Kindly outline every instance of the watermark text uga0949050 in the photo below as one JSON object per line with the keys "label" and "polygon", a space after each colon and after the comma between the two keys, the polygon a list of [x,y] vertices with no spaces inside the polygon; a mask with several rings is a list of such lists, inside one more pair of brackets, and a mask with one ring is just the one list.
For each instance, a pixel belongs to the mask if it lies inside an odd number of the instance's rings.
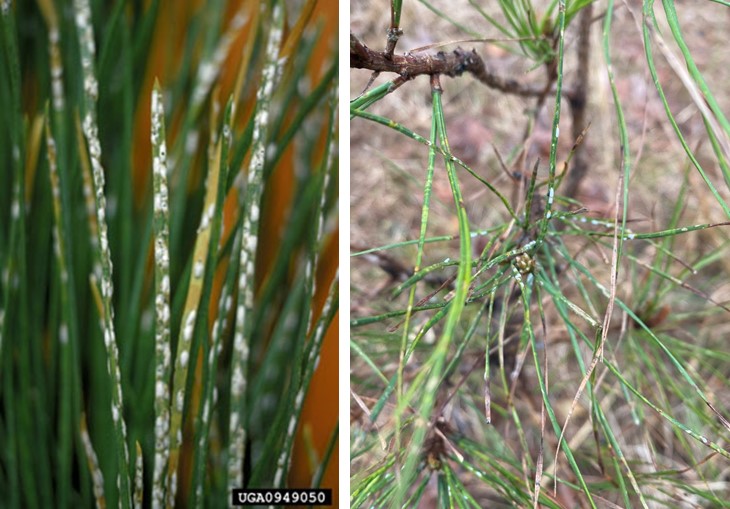
{"label": "watermark text uga0949050", "polygon": [[282,506],[293,505],[332,506],[332,489],[234,489],[231,495],[232,499],[231,502],[233,506],[274,505],[278,505]]}

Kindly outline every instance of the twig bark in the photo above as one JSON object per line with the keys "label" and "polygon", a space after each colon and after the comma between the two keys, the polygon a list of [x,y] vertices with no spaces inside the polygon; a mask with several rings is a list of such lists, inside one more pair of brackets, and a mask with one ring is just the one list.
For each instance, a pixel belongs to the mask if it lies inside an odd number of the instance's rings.
{"label": "twig bark", "polygon": [[[488,69],[483,59],[475,50],[469,51],[459,48],[451,52],[445,52],[441,51],[435,54],[409,53],[402,55],[390,55],[385,51],[381,52],[372,50],[362,43],[352,32],[350,38],[350,67],[365,69],[377,72],[390,72],[398,74],[404,80],[412,79],[420,75],[434,75],[438,74],[454,77],[468,73],[487,86],[504,92],[525,97],[539,97],[545,93],[545,85],[524,84],[514,79],[496,75]],[[571,95],[570,90],[566,94]]]}
{"label": "twig bark", "polygon": [[[587,124],[586,116],[587,91],[589,79],[590,35],[590,29],[592,21],[593,4],[589,3],[580,13],[578,43],[578,69],[575,87],[569,97],[572,116],[572,137],[575,141],[582,137]],[[563,192],[565,196],[573,198],[577,195],[580,185],[586,174],[588,166],[587,153],[584,147],[577,146],[572,162],[572,167],[568,175],[566,186]]]}

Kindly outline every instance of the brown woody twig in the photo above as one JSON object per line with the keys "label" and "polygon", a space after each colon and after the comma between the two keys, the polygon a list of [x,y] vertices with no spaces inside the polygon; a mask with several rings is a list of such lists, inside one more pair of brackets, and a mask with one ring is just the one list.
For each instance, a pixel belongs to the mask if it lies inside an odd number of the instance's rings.
{"label": "brown woody twig", "polygon": [[[514,79],[501,77],[488,70],[484,60],[475,50],[469,51],[459,48],[449,52],[440,51],[435,54],[421,54],[407,53],[403,55],[390,55],[385,51],[381,52],[372,50],[362,43],[352,32],[350,38],[350,68],[356,68],[367,69],[376,72],[390,72],[398,74],[403,80],[409,80],[421,75],[434,75],[438,74],[454,77],[467,73],[489,87],[508,93],[526,97],[539,97],[545,93],[545,85],[524,84]],[[571,91],[565,91],[570,98]]]}

